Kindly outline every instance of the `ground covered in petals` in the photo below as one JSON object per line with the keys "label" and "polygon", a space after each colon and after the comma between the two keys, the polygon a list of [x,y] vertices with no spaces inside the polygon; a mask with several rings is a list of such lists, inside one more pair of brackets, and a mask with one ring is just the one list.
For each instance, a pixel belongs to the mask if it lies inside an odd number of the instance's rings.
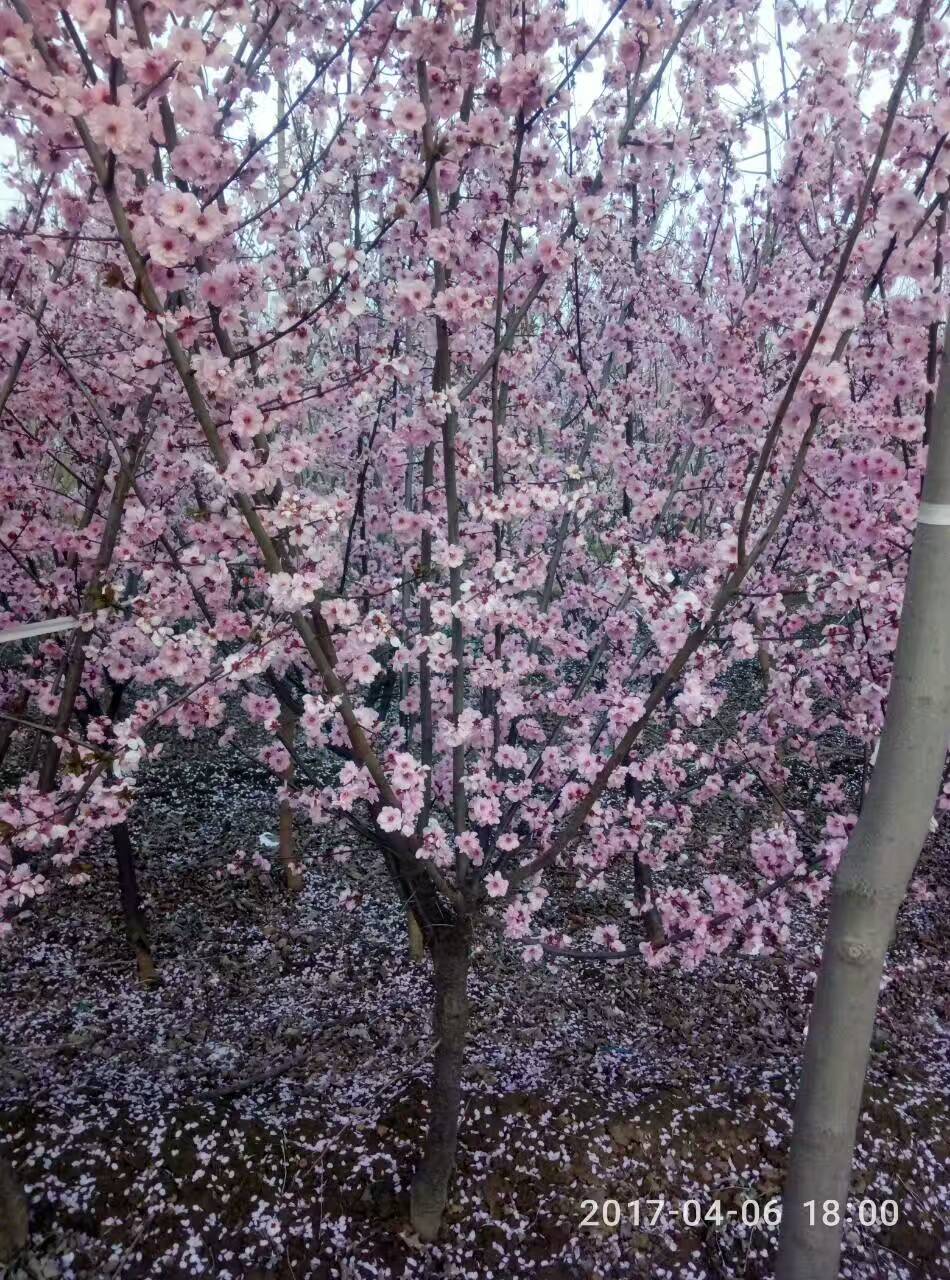
{"label": "ground covered in petals", "polygon": [[[122,936],[113,868],[104,849],[88,884],[40,900],[0,956],[3,997],[0,1151],[14,1162],[30,1199],[30,1246],[9,1269],[10,1280],[32,1277],[217,1277],[235,1280],[389,1277],[762,1279],[770,1274],[775,1235],[766,1206],[779,1194],[799,1048],[813,978],[819,922],[798,922],[790,958],[729,957],[693,975],[623,963],[525,967],[517,951],[484,936],[477,956],[459,1168],[442,1242],[423,1247],[408,1227],[407,1187],[425,1118],[430,1033],[427,964],[411,960],[403,915],[378,878],[370,851],[337,870],[330,859],[311,857],[305,892],[291,901],[276,882],[236,880],[224,870],[238,846],[250,849],[273,822],[272,786],[255,765],[209,761],[198,751],[148,773],[135,831],[161,981],[153,990],[137,988]],[[892,950],[866,1098],[854,1193],[868,1221],[849,1228],[843,1275],[862,1278],[950,1276],[947,1099],[950,1094],[950,986],[945,925],[950,857],[939,837],[923,864]],[[339,893],[355,884],[367,892],[356,916],[339,910]],[[899,1221],[884,1226],[874,1208],[896,1200]]]}

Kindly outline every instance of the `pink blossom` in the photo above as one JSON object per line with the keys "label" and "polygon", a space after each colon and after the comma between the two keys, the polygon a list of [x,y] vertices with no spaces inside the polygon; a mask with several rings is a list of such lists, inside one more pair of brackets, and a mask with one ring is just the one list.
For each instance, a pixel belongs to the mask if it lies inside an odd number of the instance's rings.
{"label": "pink blossom", "polygon": [[389,806],[381,808],[377,817],[377,824],[384,832],[393,832],[400,829],[403,819],[401,811],[399,809]]}
{"label": "pink blossom", "polygon": [[190,253],[188,242],[185,237],[175,231],[167,230],[159,233],[155,239],[150,242],[149,247],[150,256],[153,261],[161,265],[170,267],[175,266],[189,257]]}
{"label": "pink blossom", "polygon": [[422,103],[416,99],[403,98],[394,106],[392,113],[392,121],[396,128],[404,132],[417,132],[425,125],[426,113]]}
{"label": "pink blossom", "polygon": [[415,279],[404,279],[397,284],[395,292],[398,313],[405,316],[411,316],[424,309],[431,302],[431,288],[422,281]]}
{"label": "pink blossom", "polygon": [[497,871],[492,873],[485,879],[485,886],[488,896],[494,898],[503,897],[508,891],[508,881]]}
{"label": "pink blossom", "polygon": [[380,665],[368,654],[363,654],[354,661],[352,668],[352,677],[359,683],[365,685],[371,684],[381,670]]}

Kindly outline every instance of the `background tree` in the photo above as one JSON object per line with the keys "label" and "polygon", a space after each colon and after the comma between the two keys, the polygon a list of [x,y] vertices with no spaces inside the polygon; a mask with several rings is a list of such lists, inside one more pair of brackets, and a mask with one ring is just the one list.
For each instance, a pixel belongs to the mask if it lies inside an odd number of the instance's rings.
{"label": "background tree", "polygon": [[897,914],[931,825],[945,770],[950,720],[950,666],[946,626],[950,611],[950,558],[947,554],[950,501],[950,358],[945,344],[928,449],[927,470],[906,591],[885,723],[866,799],[834,883],[831,912],[811,1017],[798,1099],[784,1207],[779,1277],[819,1279],[838,1275],[844,1214],[824,1214],[823,1204],[848,1205],[854,1144],[885,956],[893,936]]}

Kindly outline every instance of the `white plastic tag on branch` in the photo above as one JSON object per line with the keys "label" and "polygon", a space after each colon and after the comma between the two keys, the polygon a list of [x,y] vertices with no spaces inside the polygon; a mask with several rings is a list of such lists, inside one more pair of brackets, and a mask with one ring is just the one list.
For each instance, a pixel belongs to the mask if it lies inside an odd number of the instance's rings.
{"label": "white plastic tag on branch", "polygon": [[942,504],[925,502],[920,504],[918,516],[918,522],[934,525],[950,526],[950,504]]}
{"label": "white plastic tag on branch", "polygon": [[71,617],[63,617],[16,625],[0,632],[0,644],[12,643],[42,635],[65,631],[73,629],[79,625],[78,619]]}

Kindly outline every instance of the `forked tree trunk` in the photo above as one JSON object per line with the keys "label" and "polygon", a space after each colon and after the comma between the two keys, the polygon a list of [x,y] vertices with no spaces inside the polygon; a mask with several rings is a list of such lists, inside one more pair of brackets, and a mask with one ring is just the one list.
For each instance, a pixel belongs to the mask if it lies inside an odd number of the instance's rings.
{"label": "forked tree trunk", "polygon": [[[803,1064],[785,1194],[777,1274],[780,1280],[833,1280],[838,1274],[843,1212],[848,1197],[854,1144],[885,953],[899,908],[928,832],[943,777],[950,721],[950,345],[946,343],[933,419],[919,522],[915,534],[884,727],[867,797],[837,875]],[[835,1202],[842,1210],[837,1222],[823,1211],[825,1201]]]}
{"label": "forked tree trunk", "polygon": [[448,1189],[456,1158],[463,1064],[468,1022],[467,982],[471,950],[471,926],[467,920],[459,923],[434,929],[432,942],[433,980],[435,998],[434,1029],[436,1038],[430,1099],[429,1125],[422,1158],[414,1176],[411,1192],[411,1219],[413,1227],[423,1241],[437,1239],[448,1197]]}
{"label": "forked tree trunk", "polygon": [[157,978],[149,942],[146,921],[139,894],[133,849],[127,822],[122,822],[112,827],[112,835],[118,873],[121,904],[127,937],[135,955],[139,978],[146,985],[152,984]]}

